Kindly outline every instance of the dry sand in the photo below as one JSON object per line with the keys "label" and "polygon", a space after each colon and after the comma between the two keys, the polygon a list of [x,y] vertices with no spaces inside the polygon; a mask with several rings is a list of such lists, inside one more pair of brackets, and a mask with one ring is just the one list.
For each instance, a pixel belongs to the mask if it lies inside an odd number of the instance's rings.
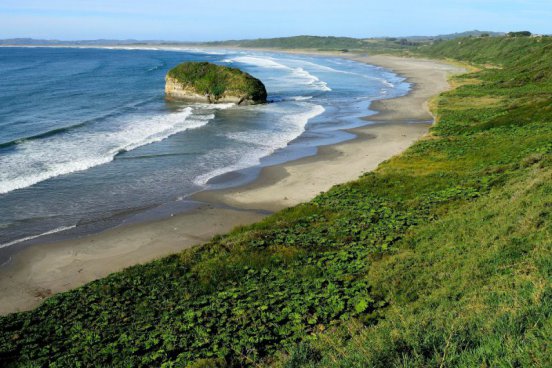
{"label": "dry sand", "polygon": [[263,169],[259,179],[249,185],[226,190],[204,192],[195,196],[196,199],[207,202],[222,203],[239,208],[253,208],[277,210],[310,200],[322,191],[326,191],[335,185],[357,179],[361,174],[373,170],[383,161],[401,152],[426,133],[433,120],[427,105],[428,99],[450,88],[447,79],[450,74],[463,72],[462,68],[429,60],[404,58],[378,55],[379,56],[351,57],[355,60],[385,67],[407,77],[414,86],[412,91],[406,96],[394,99],[382,100],[372,103],[371,109],[380,113],[364,118],[375,123],[364,127],[349,130],[357,135],[356,139],[339,144],[321,147],[315,156],[276,166]]}
{"label": "dry sand", "polygon": [[273,211],[307,201],[336,184],[356,179],[363,173],[374,169],[381,162],[401,152],[426,132],[433,118],[427,108],[427,99],[449,88],[447,78],[449,74],[463,72],[461,68],[433,61],[386,56],[350,57],[356,60],[389,68],[406,77],[415,86],[410,94],[400,98],[375,102],[371,108],[380,112],[366,119],[376,124],[352,130],[358,138],[337,145],[321,147],[317,155],[292,162],[263,169],[259,178],[250,185],[228,190],[204,192],[194,197],[207,203],[192,212],[157,221],[120,227],[97,234],[56,243],[32,246],[14,256],[12,263],[0,271],[0,315],[34,308],[45,298],[52,294],[68,290],[133,265],[146,262],[206,242],[215,235],[227,232],[236,226],[257,222],[264,217],[257,209]]}

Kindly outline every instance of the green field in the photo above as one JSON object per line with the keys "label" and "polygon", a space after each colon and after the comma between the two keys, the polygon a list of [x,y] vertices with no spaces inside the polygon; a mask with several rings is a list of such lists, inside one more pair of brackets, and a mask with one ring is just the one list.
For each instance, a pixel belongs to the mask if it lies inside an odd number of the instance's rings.
{"label": "green field", "polygon": [[438,121],[430,135],[354,182],[337,186],[308,203],[279,212],[259,223],[216,238],[208,244],[144,265],[134,267],[51,298],[34,311],[0,317],[0,366],[118,366],[209,367],[240,366],[312,367],[547,367],[552,360],[552,133],[552,38],[498,38],[467,38],[418,47],[409,52],[424,56],[462,60],[474,64],[481,70],[454,78],[455,89],[438,97],[432,104]]}

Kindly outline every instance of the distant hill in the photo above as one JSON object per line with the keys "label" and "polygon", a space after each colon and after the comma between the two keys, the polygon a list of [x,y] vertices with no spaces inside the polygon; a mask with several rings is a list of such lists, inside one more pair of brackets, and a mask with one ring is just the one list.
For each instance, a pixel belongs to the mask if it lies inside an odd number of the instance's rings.
{"label": "distant hill", "polygon": [[417,47],[429,46],[437,42],[463,38],[505,37],[507,33],[474,30],[459,33],[445,34],[433,36],[415,36],[395,37],[361,38],[302,35],[298,36],[258,39],[232,40],[208,42],[191,42],[156,40],[137,40],[133,39],[121,40],[104,39],[67,41],[25,38],[0,39],[0,46],[12,45],[17,46],[29,45],[34,46],[126,46],[130,45],[169,46],[188,46],[199,47],[203,46],[214,47],[233,47],[267,49],[304,49],[324,51],[383,53],[391,53],[409,51],[414,51]]}
{"label": "distant hill", "polygon": [[366,40],[347,37],[336,37],[330,36],[326,37],[320,36],[314,36],[302,35],[300,36],[275,38],[246,40],[235,40],[206,43],[213,45],[234,45],[244,47],[265,48],[320,48],[324,49],[331,48],[349,48],[356,49],[365,47]]}
{"label": "distant hill", "polygon": [[[104,39],[92,40],[80,40],[70,41],[50,40],[26,38],[17,38],[0,40],[0,46],[12,45],[13,46],[103,46],[146,45],[196,46],[227,47],[262,48],[301,49],[356,51],[369,51],[373,52],[387,50],[400,49],[404,47],[405,43],[396,42],[383,39],[361,39],[345,37],[301,36],[287,37],[266,39],[244,40],[236,40],[209,42],[200,43],[196,42],[182,42],[155,40],[149,40],[145,41],[137,40],[108,40]],[[413,44],[410,41],[406,44]]]}
{"label": "distant hill", "polygon": [[232,46],[250,48],[267,48],[300,49],[337,50],[345,50],[352,51],[356,50],[367,51],[391,51],[397,49],[403,49],[409,46],[418,46],[421,44],[428,44],[438,40],[448,40],[466,37],[483,37],[481,36],[495,37],[504,36],[505,33],[475,30],[459,33],[431,36],[382,37],[380,38],[364,38],[364,39],[345,37],[339,37],[309,36],[307,35],[288,37],[248,40],[235,40],[205,43],[206,45],[217,46]]}
{"label": "distant hill", "polygon": [[478,37],[485,36],[494,37],[498,37],[506,35],[506,33],[500,32],[485,31],[473,30],[474,31],[469,31],[458,33],[446,34],[434,36],[409,36],[404,38],[409,40],[420,41],[427,41],[440,39],[443,40],[449,40],[458,38],[471,37]]}
{"label": "distant hill", "polygon": [[223,46],[250,48],[300,49],[308,49],[326,51],[341,51],[345,52],[352,51],[365,51],[376,52],[402,49],[406,43],[412,43],[409,41],[405,42],[395,39],[378,39],[370,38],[362,39],[346,37],[320,36],[315,36],[303,35],[301,36],[249,40],[235,40],[203,43],[207,46]]}
{"label": "distant hill", "polygon": [[378,38],[360,38],[325,36],[300,35],[300,36],[259,39],[233,40],[209,42],[184,42],[160,40],[137,40],[133,39],[121,40],[104,39],[67,41],[29,38],[16,38],[0,40],[0,45],[69,46],[102,46],[125,45],[192,45],[215,46],[226,46],[251,48],[307,49],[352,51],[357,50],[374,52],[375,51],[402,49],[406,46],[417,46],[424,43],[430,43],[436,40],[447,40],[464,37],[479,37],[483,35],[493,37],[506,35],[504,33],[475,30],[459,33],[431,36],[382,37]]}

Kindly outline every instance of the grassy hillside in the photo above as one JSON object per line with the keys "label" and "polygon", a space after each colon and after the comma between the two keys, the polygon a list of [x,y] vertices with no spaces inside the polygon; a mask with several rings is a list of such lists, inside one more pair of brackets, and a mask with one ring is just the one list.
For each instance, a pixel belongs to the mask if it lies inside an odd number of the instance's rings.
{"label": "grassy hillside", "polygon": [[293,37],[289,37],[249,40],[234,41],[218,42],[214,42],[211,44],[235,44],[244,47],[275,48],[305,48],[324,49],[328,48],[333,49],[348,48],[357,49],[363,47],[364,42],[360,39],[345,37],[330,37],[308,36],[297,36]]}
{"label": "grassy hillside", "polygon": [[[517,66],[516,72],[524,72],[523,67],[524,63],[527,70],[540,70],[545,64],[548,72],[552,63],[550,59],[550,46],[552,43],[552,36],[544,36],[542,37],[514,37],[480,38],[462,38],[454,41],[437,43],[432,45],[426,45],[419,47],[418,52],[431,57],[444,57],[456,59],[478,64],[495,64],[498,66]],[[503,75],[514,77],[515,74],[507,74]]]}
{"label": "grassy hillside", "polygon": [[471,31],[460,32],[448,34],[443,34],[435,36],[410,36],[406,39],[417,41],[416,40],[422,41],[426,40],[450,40],[459,38],[476,37],[500,37],[506,34],[501,32],[485,31],[473,30]]}
{"label": "grassy hillside", "polygon": [[[444,177],[449,184],[458,183],[457,189],[449,188],[449,197],[432,214],[432,220],[411,227],[406,235],[396,243],[394,251],[371,263],[365,276],[373,288],[386,297],[388,305],[377,323],[367,323],[358,317],[341,324],[328,333],[318,333],[279,356],[271,365],[278,367],[423,367],[427,366],[494,367],[549,367],[552,360],[552,210],[552,76],[552,38],[522,39],[500,38],[496,39],[467,39],[444,43],[419,50],[422,55],[468,61],[479,64],[493,64],[494,68],[454,78],[456,89],[439,97],[433,106],[439,120],[429,137],[417,143],[402,155],[383,164],[373,175],[380,177],[411,178],[407,185],[391,185],[407,201],[420,196],[420,184],[426,183],[433,188],[431,196],[435,194]],[[472,180],[478,181],[485,189],[479,188],[469,199],[457,201],[453,194]]]}
{"label": "grassy hillside", "polygon": [[249,48],[304,49],[309,49],[325,51],[363,51],[380,52],[384,50],[401,50],[408,46],[401,44],[400,40],[394,39],[361,39],[345,37],[298,36],[294,37],[273,38],[267,39],[245,40],[214,42],[207,43],[207,45],[214,46],[231,46]]}
{"label": "grassy hillside", "polygon": [[433,105],[439,121],[428,137],[355,182],[338,186],[310,202],[275,214],[258,224],[236,230],[205,245],[143,266],[136,266],[73,291],[50,298],[36,310],[0,318],[0,362],[7,366],[129,366],[202,367],[263,365],[283,367],[496,366],[545,366],[551,361],[552,311],[552,82],[549,63],[552,55],[550,39],[507,40],[496,38],[445,42],[418,52],[435,57],[458,58],[481,64],[490,64],[494,67],[453,79],[457,88],[439,97]]}
{"label": "grassy hillside", "polygon": [[504,34],[493,32],[476,31],[458,33],[441,35],[432,37],[424,36],[414,36],[399,38],[392,37],[382,38],[366,38],[362,39],[358,38],[323,36],[301,36],[261,39],[249,40],[239,40],[212,42],[207,43],[207,45],[214,46],[234,46],[248,48],[269,48],[292,49],[311,49],[325,51],[345,51],[380,52],[388,52],[401,51],[423,45],[430,45],[435,41],[449,40],[458,38],[477,37],[496,37]]}

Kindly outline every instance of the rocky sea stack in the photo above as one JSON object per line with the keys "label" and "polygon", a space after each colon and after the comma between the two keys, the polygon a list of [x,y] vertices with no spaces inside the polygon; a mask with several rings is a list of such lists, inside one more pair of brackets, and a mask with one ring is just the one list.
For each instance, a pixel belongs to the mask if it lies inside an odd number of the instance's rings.
{"label": "rocky sea stack", "polygon": [[267,103],[267,94],[266,89],[261,81],[238,69],[214,64],[206,62],[188,62],[176,66],[167,73],[165,91],[167,98],[181,100],[214,103],[223,103],[230,102],[243,105],[263,103]]}

